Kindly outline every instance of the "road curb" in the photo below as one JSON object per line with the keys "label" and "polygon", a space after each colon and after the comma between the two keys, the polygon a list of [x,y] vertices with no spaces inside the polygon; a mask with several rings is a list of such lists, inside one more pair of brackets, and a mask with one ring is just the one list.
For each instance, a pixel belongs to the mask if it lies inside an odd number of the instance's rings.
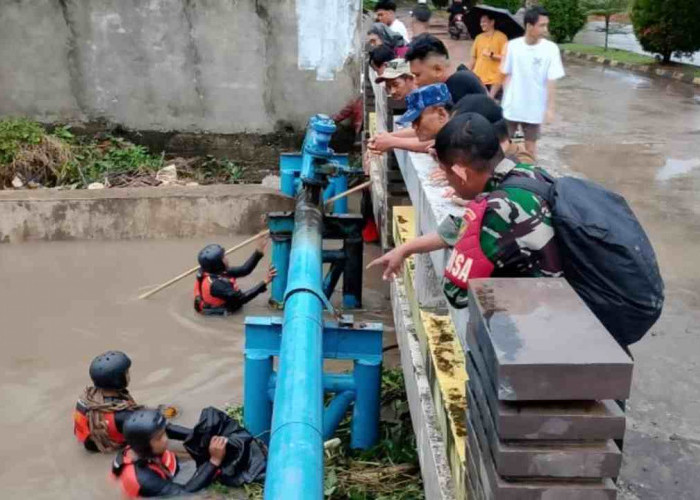
{"label": "road curb", "polygon": [[695,77],[691,74],[686,73],[679,71],[673,71],[668,69],[654,68],[649,65],[635,65],[614,60],[601,56],[574,51],[566,49],[562,49],[563,56],[582,59],[604,65],[605,66],[615,67],[638,73],[669,79],[680,81],[700,87],[700,77]]}

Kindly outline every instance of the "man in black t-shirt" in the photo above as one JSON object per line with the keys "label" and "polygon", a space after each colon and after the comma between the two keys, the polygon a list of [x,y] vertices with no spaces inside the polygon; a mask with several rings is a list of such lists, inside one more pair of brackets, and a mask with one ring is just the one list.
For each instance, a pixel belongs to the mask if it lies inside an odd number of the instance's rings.
{"label": "man in black t-shirt", "polygon": [[[414,77],[415,85],[420,88],[429,85],[443,83],[447,86],[453,103],[457,103],[463,96],[477,94],[487,95],[487,91],[477,76],[468,69],[456,71],[451,68],[448,51],[443,43],[436,37],[426,33],[415,37],[409,46],[405,59],[410,62],[410,69]],[[390,133],[384,132],[375,135],[368,142],[368,148],[371,154],[381,154],[393,148],[425,153],[433,146],[433,140],[420,140],[413,129],[405,128]]]}
{"label": "man in black t-shirt", "polygon": [[443,42],[433,35],[423,34],[414,39],[409,46],[405,59],[410,62],[411,71],[418,87],[438,83],[446,84],[452,97],[452,101],[456,103],[463,97],[470,94],[486,94],[486,89],[474,73],[467,69],[456,71],[451,68],[448,51]]}

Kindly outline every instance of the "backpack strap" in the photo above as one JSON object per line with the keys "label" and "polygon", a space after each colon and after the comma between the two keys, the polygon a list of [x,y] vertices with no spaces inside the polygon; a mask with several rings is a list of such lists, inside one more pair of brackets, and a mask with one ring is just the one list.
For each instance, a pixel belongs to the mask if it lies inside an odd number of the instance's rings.
{"label": "backpack strap", "polygon": [[553,192],[555,179],[545,172],[538,169],[538,172],[547,180],[545,181],[538,180],[531,177],[515,175],[509,175],[499,184],[498,188],[520,188],[531,192],[539,196],[551,206],[553,206],[554,200]]}

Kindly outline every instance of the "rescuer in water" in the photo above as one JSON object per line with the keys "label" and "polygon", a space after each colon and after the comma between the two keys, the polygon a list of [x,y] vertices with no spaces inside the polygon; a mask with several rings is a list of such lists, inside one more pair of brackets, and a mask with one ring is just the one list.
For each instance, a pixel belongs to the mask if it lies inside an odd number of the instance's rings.
{"label": "rescuer in water", "polygon": [[[123,432],[124,423],[133,412],[141,408],[132,397],[127,388],[130,380],[129,371],[131,360],[126,354],[120,351],[108,351],[94,358],[90,365],[89,373],[94,385],[86,388],[76,405],[74,412],[74,434],[87,450],[95,452],[112,452],[123,447],[125,440]],[[192,432],[188,428],[168,423],[168,435],[174,439],[183,440]]]}
{"label": "rescuer in water", "polygon": [[124,424],[124,431],[127,447],[118,453],[112,465],[112,473],[120,483],[124,494],[130,498],[186,495],[203,489],[209,486],[218,474],[226,452],[227,438],[217,435],[211,439],[208,450],[210,459],[199,466],[190,480],[184,485],[172,481],[179,469],[177,457],[168,447],[167,424],[161,413],[155,410],[137,410],[132,413]]}
{"label": "rescuer in water", "polygon": [[265,237],[260,240],[256,250],[243,265],[236,267],[228,267],[224,248],[217,244],[209,244],[199,252],[198,257],[200,268],[197,274],[194,289],[194,307],[197,312],[209,315],[223,315],[235,312],[243,306],[265,291],[277,273],[274,266],[270,266],[266,277],[257,285],[246,291],[241,291],[236,279],[251,274],[264,255],[269,238]]}

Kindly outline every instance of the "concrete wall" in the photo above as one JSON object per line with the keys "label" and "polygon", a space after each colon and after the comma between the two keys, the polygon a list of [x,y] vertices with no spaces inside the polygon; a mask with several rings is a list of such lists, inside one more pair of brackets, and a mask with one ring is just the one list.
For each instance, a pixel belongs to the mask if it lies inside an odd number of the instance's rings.
{"label": "concrete wall", "polygon": [[144,188],[63,191],[47,190],[25,191],[0,191],[0,243],[16,243],[35,240],[128,239],[192,237],[254,233],[264,228],[264,215],[269,212],[293,210],[295,201],[274,190],[252,185],[218,185],[216,186]]}
{"label": "concrete wall", "polygon": [[[280,120],[302,126],[312,113],[337,111],[354,93],[360,71],[351,54],[359,53],[359,0],[244,0],[0,0],[0,115],[24,114],[45,122],[86,122],[102,120],[136,130],[225,132],[271,132]],[[318,42],[324,53],[346,62],[333,81],[328,81],[327,60],[323,72],[299,67],[310,46],[308,29],[299,33],[298,19],[309,19],[301,13],[326,8],[333,27],[342,21],[354,36],[325,37]]]}

